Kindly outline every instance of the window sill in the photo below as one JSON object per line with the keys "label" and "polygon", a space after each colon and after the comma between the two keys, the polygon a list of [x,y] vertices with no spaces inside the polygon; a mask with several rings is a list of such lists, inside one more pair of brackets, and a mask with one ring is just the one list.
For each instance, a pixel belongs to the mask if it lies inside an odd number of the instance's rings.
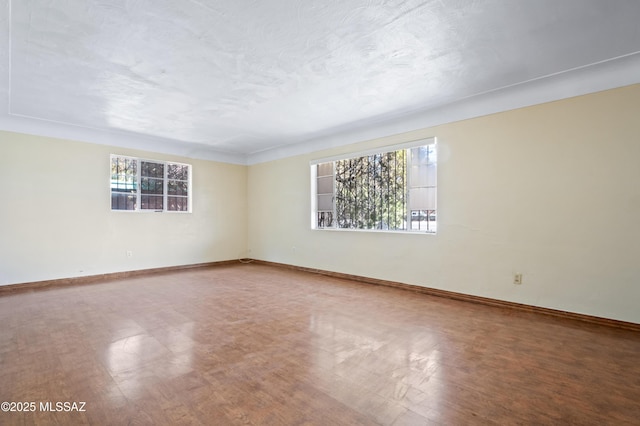
{"label": "window sill", "polygon": [[433,236],[437,235],[437,231],[413,230],[409,231],[403,230],[389,230],[367,229],[361,229],[339,228],[311,228],[312,232],[313,231],[345,232],[368,233],[394,234],[411,235],[428,235]]}

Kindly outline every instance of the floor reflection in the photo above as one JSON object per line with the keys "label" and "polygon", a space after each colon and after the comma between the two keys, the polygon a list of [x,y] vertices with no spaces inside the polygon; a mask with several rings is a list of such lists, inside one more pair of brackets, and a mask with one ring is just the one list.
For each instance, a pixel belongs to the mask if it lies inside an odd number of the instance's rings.
{"label": "floor reflection", "polygon": [[136,398],[142,395],[146,388],[163,379],[168,379],[186,374],[193,370],[192,362],[194,342],[192,337],[194,324],[191,322],[166,329],[156,329],[149,333],[144,333],[120,339],[109,344],[106,356],[107,366],[120,390],[129,398]]}
{"label": "floor reflection", "polygon": [[[353,408],[358,409],[375,404],[388,406],[394,403],[399,407],[416,409],[416,406],[425,405],[427,410],[437,409],[440,399],[441,387],[434,383],[436,374],[441,365],[442,355],[438,348],[438,336],[426,328],[417,328],[413,330],[398,330],[396,338],[389,340],[388,330],[380,331],[353,318],[335,314],[315,314],[310,317],[309,329],[313,334],[313,345],[316,349],[313,353],[313,364],[316,369],[320,387],[326,392],[343,403]],[[363,386],[371,392],[362,393]]]}

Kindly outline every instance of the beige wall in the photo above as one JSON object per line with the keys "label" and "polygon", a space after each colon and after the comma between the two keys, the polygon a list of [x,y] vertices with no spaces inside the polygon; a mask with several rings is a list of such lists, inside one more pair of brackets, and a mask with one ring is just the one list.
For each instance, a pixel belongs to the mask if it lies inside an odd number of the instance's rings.
{"label": "beige wall", "polygon": [[[251,166],[248,183],[249,217],[249,257],[394,281],[640,323],[640,142],[640,85],[627,87],[445,125],[302,156]],[[438,234],[434,236],[363,232],[317,231],[310,230],[310,201],[309,160],[432,136],[439,138]],[[513,273],[523,273],[523,285],[513,285]]]}
{"label": "beige wall", "polygon": [[[0,174],[1,178],[0,205],[0,285],[141,269],[235,259],[246,255],[247,189],[247,167],[84,143],[5,132],[0,132]],[[185,162],[193,165],[193,213],[188,214],[114,212],[110,211],[109,174],[111,153]],[[127,250],[134,252],[131,258],[126,257]]]}

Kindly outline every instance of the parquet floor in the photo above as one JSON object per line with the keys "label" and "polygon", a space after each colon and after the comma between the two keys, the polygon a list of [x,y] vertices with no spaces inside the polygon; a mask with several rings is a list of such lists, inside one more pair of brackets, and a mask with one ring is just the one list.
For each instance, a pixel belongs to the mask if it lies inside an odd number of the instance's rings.
{"label": "parquet floor", "polygon": [[[36,412],[0,412],[0,424],[127,424],[382,425],[560,424],[601,425],[640,424],[640,333],[522,312],[472,304],[263,265],[248,264],[190,270],[80,286],[8,294],[0,297],[0,401],[36,403]],[[84,411],[54,411],[57,402],[85,402]]]}

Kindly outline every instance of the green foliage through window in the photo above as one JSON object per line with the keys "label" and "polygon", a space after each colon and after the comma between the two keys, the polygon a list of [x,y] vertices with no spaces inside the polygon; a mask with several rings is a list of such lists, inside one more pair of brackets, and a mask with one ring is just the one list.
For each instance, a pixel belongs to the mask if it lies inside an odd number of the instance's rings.
{"label": "green foliage through window", "polygon": [[331,228],[344,229],[426,231],[436,232],[436,169],[437,159],[435,143],[425,145],[314,164],[315,184],[315,228],[320,229]]}

